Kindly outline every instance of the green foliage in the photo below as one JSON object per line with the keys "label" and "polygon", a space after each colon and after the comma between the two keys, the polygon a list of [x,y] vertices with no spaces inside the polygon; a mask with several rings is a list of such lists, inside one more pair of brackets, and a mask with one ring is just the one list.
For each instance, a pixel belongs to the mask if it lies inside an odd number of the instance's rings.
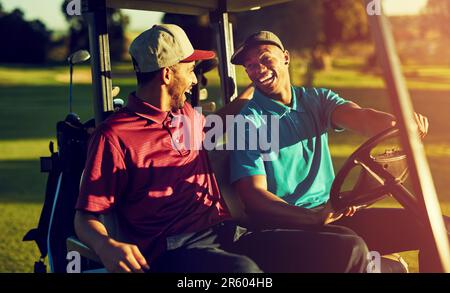
{"label": "green foliage", "polygon": [[240,13],[233,15],[235,22],[235,42],[239,43],[243,42],[245,38],[256,31],[263,30],[268,30],[277,34],[288,49],[297,50],[305,48],[313,48],[319,40],[321,29],[321,20],[320,16],[321,8],[320,1],[298,0],[283,4],[266,7],[259,10]]}
{"label": "green foliage", "polygon": [[287,48],[291,48],[291,50],[297,50],[307,48],[314,48],[318,45],[324,45],[329,49],[336,44],[357,41],[366,39],[368,35],[368,29],[366,13],[362,1],[346,0],[318,0],[314,1],[304,0],[296,0],[284,4],[267,7],[257,11],[251,11],[238,14],[234,16],[236,20],[235,39],[239,41],[244,41],[245,37],[254,32],[260,30],[270,30],[276,33],[285,43]]}
{"label": "green foliage", "polygon": [[323,40],[321,40],[325,46],[329,48],[338,43],[344,43],[365,40],[368,35],[368,30],[367,15],[362,1],[348,0],[320,0],[322,3],[322,10]]}
{"label": "green foliage", "polygon": [[[119,10],[107,8],[107,17],[110,51],[110,55],[111,59],[117,61],[122,60],[122,56],[125,51],[125,29],[129,22],[128,16],[126,16]],[[66,13],[66,7],[71,0],[64,0],[61,7],[64,16],[69,24],[69,52],[74,52],[80,49],[89,49],[89,45],[88,28],[87,23],[82,16],[71,16]]]}
{"label": "green foliage", "polygon": [[[268,30],[277,34],[282,40],[286,47],[291,50],[311,49],[323,45],[330,49],[336,44],[357,41],[366,39],[368,35],[367,19],[363,5],[361,1],[347,0],[297,0],[286,3],[271,6],[255,11],[240,12],[229,16],[233,24],[234,42],[240,44],[251,34],[260,30]],[[212,29],[207,26],[207,17],[185,16],[174,14],[165,14],[163,21],[167,23],[174,23],[183,27],[194,44],[199,48],[212,49],[215,45],[215,40]]]}
{"label": "green foliage", "polygon": [[3,12],[0,6],[0,34],[2,37],[2,44],[0,47],[0,62],[7,63],[42,63],[46,61],[48,51],[51,45],[51,33],[40,20],[26,21],[22,11],[17,8],[10,13]]}
{"label": "green foliage", "polygon": [[428,0],[426,11],[428,18],[429,23],[435,28],[441,31],[442,35],[448,38],[450,37],[450,1],[446,0]]}

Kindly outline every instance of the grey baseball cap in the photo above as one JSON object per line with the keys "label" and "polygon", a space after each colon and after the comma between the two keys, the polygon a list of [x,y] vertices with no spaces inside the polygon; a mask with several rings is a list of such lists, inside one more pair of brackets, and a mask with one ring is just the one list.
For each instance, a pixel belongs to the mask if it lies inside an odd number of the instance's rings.
{"label": "grey baseball cap", "polygon": [[211,59],[215,57],[214,51],[194,50],[192,45],[183,29],[177,25],[169,24],[163,24],[161,25],[155,25],[150,29],[146,30],[133,40],[128,51],[134,60],[134,68],[136,72],[151,72],[174,65],[180,62],[187,62]]}
{"label": "grey baseball cap", "polygon": [[244,42],[244,43],[239,46],[234,53],[231,58],[231,64],[242,65],[244,61],[243,58],[247,50],[248,50],[256,45],[263,44],[270,44],[274,45],[278,47],[283,51],[285,50],[283,45],[280,39],[273,32],[267,31],[259,31],[249,36]]}

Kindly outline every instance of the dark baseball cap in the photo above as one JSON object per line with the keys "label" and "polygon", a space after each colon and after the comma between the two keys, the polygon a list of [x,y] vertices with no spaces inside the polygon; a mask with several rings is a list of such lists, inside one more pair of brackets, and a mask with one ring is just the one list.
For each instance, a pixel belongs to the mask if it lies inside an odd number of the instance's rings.
{"label": "dark baseball cap", "polygon": [[281,41],[278,36],[273,33],[269,31],[259,31],[249,36],[244,42],[244,43],[239,46],[234,53],[231,58],[231,64],[242,65],[244,61],[243,58],[248,50],[256,45],[263,44],[270,44],[274,45],[278,47],[283,51],[285,50],[283,45]]}

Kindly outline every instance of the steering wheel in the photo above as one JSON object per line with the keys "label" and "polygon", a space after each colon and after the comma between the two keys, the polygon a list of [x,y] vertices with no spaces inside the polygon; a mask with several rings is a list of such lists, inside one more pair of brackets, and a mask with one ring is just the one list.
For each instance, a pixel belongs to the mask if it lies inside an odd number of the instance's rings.
{"label": "steering wheel", "polygon": [[[406,161],[406,155],[400,151],[388,151],[381,155],[375,157],[371,155],[371,151],[382,142],[388,139],[398,136],[399,132],[398,128],[394,127],[386,130],[368,140],[359,147],[347,160],[336,176],[331,188],[330,195],[331,204],[336,212],[341,212],[350,206],[367,206],[391,194],[406,208],[414,206],[416,199],[402,184],[406,179],[408,172]],[[357,165],[363,169],[357,182],[352,190],[341,192],[342,185],[349,174]]]}

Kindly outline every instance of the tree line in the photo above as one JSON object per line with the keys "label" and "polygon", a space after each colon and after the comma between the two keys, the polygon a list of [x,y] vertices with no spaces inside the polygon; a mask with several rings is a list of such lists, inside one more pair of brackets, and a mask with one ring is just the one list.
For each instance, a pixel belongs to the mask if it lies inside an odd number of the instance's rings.
{"label": "tree line", "polygon": [[[248,34],[258,30],[270,30],[278,34],[288,48],[303,49],[309,49],[319,68],[323,53],[328,55],[335,45],[367,41],[370,37],[367,21],[367,13],[362,1],[348,0],[295,0],[290,2],[265,8],[259,10],[229,15],[234,27],[235,43],[240,44]],[[0,46],[0,63],[43,63],[48,61],[49,53],[53,48],[60,46],[66,46],[68,54],[76,50],[89,48],[87,24],[81,16],[69,16],[66,12],[66,7],[70,0],[64,0],[61,4],[61,11],[69,25],[68,35],[54,39],[52,32],[39,20],[28,21],[24,19],[24,13],[18,9],[5,13],[0,1],[0,30],[3,40],[3,46]],[[208,15],[198,16],[191,16],[172,14],[165,14],[162,22],[179,24],[184,28],[195,46],[204,49],[215,49],[214,31],[211,27]],[[112,60],[121,60],[126,52],[126,37],[125,32],[130,19],[119,10],[107,9],[107,15],[111,55]],[[443,36],[450,37],[450,0],[429,0],[423,15],[424,25],[440,31]]]}

